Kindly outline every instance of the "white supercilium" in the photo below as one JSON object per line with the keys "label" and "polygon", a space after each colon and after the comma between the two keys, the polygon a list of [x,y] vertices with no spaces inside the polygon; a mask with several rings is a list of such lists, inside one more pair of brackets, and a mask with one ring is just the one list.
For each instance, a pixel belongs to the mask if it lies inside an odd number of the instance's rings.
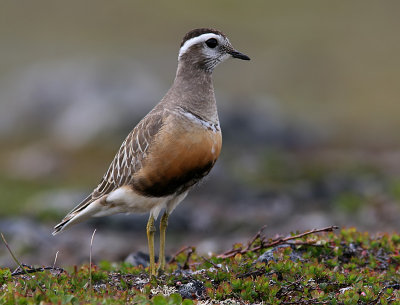
{"label": "white supercilium", "polygon": [[225,39],[220,35],[219,35],[212,33],[207,33],[190,39],[186,41],[180,49],[178,57],[178,59],[192,46],[200,42],[204,42],[208,40],[209,39],[213,38],[217,39],[220,44],[221,44],[223,39]]}

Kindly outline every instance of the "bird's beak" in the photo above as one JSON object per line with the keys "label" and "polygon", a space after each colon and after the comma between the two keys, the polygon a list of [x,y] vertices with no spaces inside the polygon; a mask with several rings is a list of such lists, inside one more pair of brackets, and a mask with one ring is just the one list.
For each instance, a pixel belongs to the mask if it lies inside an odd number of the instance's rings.
{"label": "bird's beak", "polygon": [[246,55],[235,50],[234,50],[227,52],[234,58],[236,58],[244,60],[250,60],[250,58]]}

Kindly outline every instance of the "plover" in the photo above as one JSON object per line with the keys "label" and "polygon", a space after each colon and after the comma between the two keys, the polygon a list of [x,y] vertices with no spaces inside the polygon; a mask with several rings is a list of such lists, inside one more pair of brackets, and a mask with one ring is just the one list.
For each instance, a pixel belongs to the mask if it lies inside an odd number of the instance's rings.
{"label": "plover", "polygon": [[234,49],[226,36],[218,30],[206,28],[193,29],[185,35],[180,46],[176,76],[172,86],[162,99],[138,124],[125,139],[107,171],[94,191],[68,214],[55,228],[53,236],[67,228],[88,218],[110,215],[117,213],[150,213],[147,225],[147,233],[150,261],[149,271],[152,276],[157,274],[154,256],[154,246],[155,222],[161,210],[166,209],[160,221],[160,243],[159,270],[163,271],[165,267],[165,235],[169,216],[179,203],[187,196],[188,190],[208,174],[215,163],[221,151],[222,139],[212,80],[212,72],[217,65],[230,57],[246,60],[250,58]]}

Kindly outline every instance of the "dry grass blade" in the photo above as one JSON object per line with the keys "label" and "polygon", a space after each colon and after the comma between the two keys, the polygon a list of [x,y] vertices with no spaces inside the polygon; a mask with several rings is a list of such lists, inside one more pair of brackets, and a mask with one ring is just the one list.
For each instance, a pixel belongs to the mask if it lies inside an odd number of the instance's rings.
{"label": "dry grass blade", "polygon": [[59,251],[57,251],[55,257],[53,265],[53,269],[54,269],[57,261]]}
{"label": "dry grass blade", "polygon": [[[29,276],[29,274],[23,266],[16,257],[9,246],[3,234],[4,233],[0,233],[1,236],[4,243],[13,259],[19,267],[25,274]],[[36,281],[38,289],[39,289],[42,294],[45,294],[42,288],[38,282]]]}
{"label": "dry grass blade", "polygon": [[96,229],[94,229],[91,239],[90,244],[89,262],[89,287],[91,294],[93,293],[92,284],[92,250],[93,242],[96,231]]}
{"label": "dry grass blade", "polygon": [[[9,252],[15,262],[19,267],[21,270],[25,270],[22,265],[16,257],[9,246],[3,234],[4,233],[0,233],[3,241]],[[27,273],[26,273],[27,275],[29,274]]]}

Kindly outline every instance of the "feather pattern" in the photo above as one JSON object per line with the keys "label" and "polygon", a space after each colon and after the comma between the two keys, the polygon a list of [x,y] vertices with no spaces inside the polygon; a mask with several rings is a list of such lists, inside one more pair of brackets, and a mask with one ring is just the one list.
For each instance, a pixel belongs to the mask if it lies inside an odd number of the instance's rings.
{"label": "feather pattern", "polygon": [[144,160],[150,148],[154,138],[161,128],[163,124],[162,112],[150,112],[150,113],[140,121],[140,122],[129,134],[125,139],[110,165],[108,169],[98,185],[89,196],[86,197],[82,202],[66,215],[60,224],[55,227],[55,232],[59,231],[63,228],[64,224],[95,201],[99,199],[120,187],[132,183],[134,174],[142,168]]}
{"label": "feather pattern", "polygon": [[162,126],[162,118],[160,114],[156,113],[151,113],[142,120],[132,131],[126,138],[122,144],[118,152],[114,158],[107,172],[106,172],[97,188],[92,192],[92,200],[95,200],[105,195],[119,187],[125,185],[132,183],[133,175],[141,169],[146,155],[155,136]]}

